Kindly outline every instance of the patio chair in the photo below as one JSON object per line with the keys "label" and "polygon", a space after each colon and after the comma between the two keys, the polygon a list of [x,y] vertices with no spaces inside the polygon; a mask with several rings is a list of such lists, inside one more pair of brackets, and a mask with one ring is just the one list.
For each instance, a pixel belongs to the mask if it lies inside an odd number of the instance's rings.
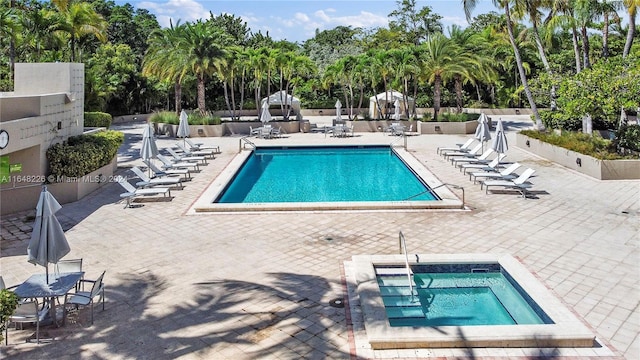
{"label": "patio chair", "polygon": [[336,137],[345,137],[346,135],[346,130],[344,125],[337,125],[333,127],[333,136]]}
{"label": "patio chair", "polygon": [[442,155],[443,155],[445,159],[450,160],[451,157],[466,156],[467,156],[467,154],[473,155],[477,155],[483,146],[482,143],[478,143],[476,146],[471,149],[467,151],[447,151],[441,154]]}
{"label": "patio chair", "polygon": [[511,164],[509,163],[503,163],[504,158],[506,158],[506,154],[500,154],[488,163],[483,162],[473,163],[463,163],[458,166],[459,170],[466,174],[467,170],[474,171],[498,171],[498,167],[504,167],[505,164]]}
{"label": "patio chair", "polygon": [[469,149],[471,145],[475,140],[475,138],[469,138],[465,143],[461,144],[457,144],[457,146],[453,147],[438,147],[437,149],[437,153],[442,156],[443,152],[451,151],[464,151]]}
{"label": "patio chair", "polygon": [[272,128],[269,126],[268,128],[265,124],[260,130],[259,137],[265,139],[270,139],[272,136],[272,132],[271,134]]}
{"label": "patio chair", "polygon": [[456,166],[456,167],[461,165],[464,163],[489,163],[491,160],[488,158],[494,153],[493,149],[489,148],[483,152],[480,156],[478,156],[471,154],[466,154],[463,156],[452,157],[451,160],[452,165]]}
{"label": "patio chair", "polygon": [[218,154],[221,153],[220,147],[218,146],[210,145],[206,146],[202,143],[195,143],[189,138],[185,138],[184,141],[190,146],[190,150],[192,151],[205,150],[214,150],[214,153]]}
{"label": "patio chair", "polygon": [[185,161],[190,162],[195,162],[202,161],[202,165],[207,165],[207,162],[206,157],[202,156],[193,156],[187,153],[179,154],[177,152],[170,148],[165,148],[164,150],[168,152],[175,162]]}
{"label": "patio chair", "polygon": [[517,178],[513,180],[487,180],[481,183],[481,189],[483,183],[485,187],[485,193],[488,193],[490,187],[494,187],[498,186],[518,190],[522,194],[523,198],[526,198],[526,190],[533,185],[527,181],[533,174],[535,171],[534,169],[528,168]]}
{"label": "patio chair", "polygon": [[183,144],[179,142],[175,144],[177,145],[177,147],[187,156],[194,157],[201,156],[206,158],[208,155],[211,159],[215,159],[214,153],[215,155],[216,151],[212,149],[198,150],[191,150],[186,148],[184,144]]}
{"label": "patio chair", "polygon": [[184,175],[184,179],[190,179],[191,177],[190,171],[187,169],[170,169],[162,170],[155,165],[151,162],[146,160],[142,160],[151,170],[154,174],[153,178],[172,177],[177,176]]}
{"label": "patio chair", "polygon": [[[79,258],[77,259],[73,259],[59,260],[55,265],[54,270],[56,274],[64,273],[77,272],[82,272],[82,265],[83,259]],[[76,286],[76,292],[79,288],[80,282]]]}
{"label": "patio chair", "polygon": [[106,271],[103,271],[101,275],[95,280],[81,280],[81,282],[92,283],[91,291],[78,291],[74,293],[67,294],[65,298],[65,317],[67,312],[67,305],[71,305],[78,309],[81,307],[91,306],[91,325],[94,321],[94,308],[95,298],[99,296],[102,301],[102,309],[104,312],[105,305],[104,286],[103,279]]}
{"label": "patio chair", "polygon": [[126,203],[125,207],[131,207],[131,202],[135,197],[140,196],[146,196],[163,194],[166,198],[167,194],[171,196],[169,188],[136,188],[128,182],[125,178],[121,176],[117,176],[116,180],[127,192],[120,194],[120,198],[126,199]]}
{"label": "patio chair", "polygon": [[146,187],[163,186],[174,185],[183,189],[182,179],[183,178],[179,177],[149,178],[140,168],[134,166],[130,169],[141,181],[136,183],[136,187]]}
{"label": "patio chair", "polygon": [[188,162],[184,161],[178,162],[173,162],[169,159],[164,156],[165,155],[158,154],[157,157],[163,164],[162,167],[165,169],[170,169],[189,168],[194,170],[195,171],[199,171],[199,164],[196,162]]}
{"label": "patio chair", "polygon": [[271,133],[272,137],[276,138],[280,138],[281,136],[281,132],[282,130],[280,126],[277,128],[272,128]]}
{"label": "patio chair", "polygon": [[30,323],[36,323],[36,343],[40,343],[39,338],[39,330],[40,324],[47,316],[49,312],[49,305],[44,302],[41,306],[37,299],[31,299],[27,301],[19,302],[13,314],[9,317],[5,326],[5,345],[8,345],[8,328],[10,323],[14,323],[17,329],[17,324]]}
{"label": "patio chair", "polygon": [[487,180],[491,179],[492,180],[510,180],[514,179],[518,177],[514,172],[522,165],[516,162],[499,172],[492,171],[486,172],[473,172],[469,173],[469,180],[473,180],[474,184],[476,183],[479,178],[484,178]]}

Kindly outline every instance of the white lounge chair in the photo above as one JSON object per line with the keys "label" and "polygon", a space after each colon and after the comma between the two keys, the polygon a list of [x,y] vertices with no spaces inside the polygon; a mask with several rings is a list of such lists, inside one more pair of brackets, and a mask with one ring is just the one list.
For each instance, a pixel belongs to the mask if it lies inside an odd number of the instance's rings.
{"label": "white lounge chair", "polygon": [[211,159],[215,159],[214,155],[216,151],[212,149],[198,150],[191,150],[186,148],[182,143],[178,142],[177,144],[176,142],[177,147],[187,156],[193,157],[197,156],[201,156],[205,157],[209,156]]}
{"label": "white lounge chair", "polygon": [[136,183],[136,187],[148,187],[163,186],[174,185],[178,187],[183,188],[182,179],[181,177],[172,177],[150,178],[139,168],[134,166],[130,169],[141,181]]}
{"label": "white lounge chair", "polygon": [[473,180],[474,184],[476,183],[479,178],[483,178],[487,180],[512,180],[518,177],[514,172],[520,167],[519,163],[515,162],[501,171],[499,172],[492,171],[484,172],[473,172],[469,173],[469,180]]}
{"label": "white lounge chair", "polygon": [[199,171],[199,164],[196,162],[188,162],[184,161],[178,162],[173,162],[169,159],[164,156],[165,155],[158,154],[157,157],[163,164],[163,168],[168,169],[172,169],[187,168],[192,169],[195,171]]}
{"label": "white lounge chair", "polygon": [[202,143],[194,143],[191,139],[187,138],[183,139],[190,147],[190,151],[207,150],[214,150],[214,153],[218,154],[221,153],[220,148],[219,146],[215,146],[211,145],[206,146]]}
{"label": "white lounge chair", "polygon": [[149,161],[143,159],[143,161],[151,170],[154,174],[153,178],[171,177],[183,175],[185,179],[190,179],[191,177],[190,171],[187,169],[170,169],[162,170]]}
{"label": "white lounge chair", "polygon": [[437,153],[441,155],[445,152],[450,151],[464,151],[469,149],[471,145],[475,140],[475,138],[469,138],[465,143],[461,144],[457,144],[457,146],[453,147],[438,147],[437,149]]}
{"label": "white lounge chair", "polygon": [[502,163],[507,154],[499,154],[496,158],[492,159],[489,163],[484,162],[472,163],[462,163],[458,166],[461,172],[466,175],[467,170],[474,171],[498,171],[498,167],[504,167],[504,163]]}
{"label": "white lounge chair", "polygon": [[126,199],[126,203],[125,207],[131,207],[131,202],[135,197],[140,196],[147,196],[163,194],[163,196],[170,196],[170,188],[136,188],[128,182],[125,178],[121,176],[116,177],[117,182],[127,191],[119,195],[122,199]]}
{"label": "white lounge chair", "polygon": [[206,157],[202,156],[193,156],[187,153],[179,154],[177,152],[170,148],[165,148],[165,149],[171,156],[174,160],[174,162],[186,161],[189,162],[195,162],[202,161],[202,164],[205,165],[207,164]]}
{"label": "white lounge chair", "polygon": [[471,149],[467,151],[449,151],[442,153],[445,159],[450,160],[451,157],[466,156],[468,154],[472,155],[476,155],[481,151],[482,147],[482,143],[478,143],[476,146]]}
{"label": "white lounge chair", "polygon": [[505,188],[516,189],[522,194],[523,198],[526,198],[526,190],[533,185],[527,181],[534,174],[535,170],[528,168],[517,178],[514,180],[488,180],[481,183],[481,189],[483,183],[485,187],[485,193],[488,193],[490,187],[494,187],[499,186]]}
{"label": "white lounge chair", "polygon": [[466,154],[463,156],[451,157],[451,162],[455,167],[459,166],[464,163],[485,163],[485,164],[490,162],[489,157],[493,154],[494,150],[490,148],[483,152],[479,157],[473,154]]}

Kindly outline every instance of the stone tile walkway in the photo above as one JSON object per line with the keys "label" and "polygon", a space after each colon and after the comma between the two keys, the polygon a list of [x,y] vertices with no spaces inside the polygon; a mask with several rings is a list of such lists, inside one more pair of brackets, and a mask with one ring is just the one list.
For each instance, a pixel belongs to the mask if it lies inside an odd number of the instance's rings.
{"label": "stone tile walkway", "polygon": [[[396,254],[398,230],[403,230],[411,253],[508,253],[517,257],[590,326],[596,335],[619,355],[630,360],[640,357],[639,248],[640,181],[597,181],[511,146],[507,159],[537,169],[534,182],[535,198],[525,200],[513,194],[486,194],[435,153],[436,147],[463,141],[464,136],[426,135],[408,138],[408,149],[444,182],[462,185],[470,211],[320,212],[191,215],[190,206],[238,151],[239,137],[203,138],[203,142],[220,145],[224,151],[167,202],[146,200],[126,210],[119,201],[120,186],[111,183],[78,202],[64,205],[59,215],[72,249],[69,258],[83,257],[87,278],[95,278],[106,268],[106,311],[97,308],[93,327],[85,310],[73,315],[70,323],[63,328],[43,327],[42,332],[56,340],[42,346],[24,342],[34,332],[9,330],[9,346],[0,346],[3,356],[16,359],[61,358],[157,359],[162,358],[206,359],[336,359],[360,357],[381,358],[415,358],[472,356],[532,356],[531,352],[503,349],[468,352],[443,349],[422,349],[409,352],[367,350],[360,333],[349,333],[345,309],[330,306],[330,301],[345,296],[342,267],[354,254]],[[27,263],[25,253],[33,219],[33,211],[2,217],[0,272],[8,284],[16,284],[43,269]],[[254,141],[267,144],[390,143],[396,139],[377,133],[342,139],[326,138],[321,134],[290,134],[281,139]],[[125,168],[141,164],[138,155],[143,124],[126,124],[119,127],[128,139],[119,152],[119,173],[131,175]],[[527,123],[519,118],[507,119],[506,125],[512,130]],[[547,355],[586,356],[578,352],[550,350]],[[158,142],[160,149],[176,141],[161,136]]]}

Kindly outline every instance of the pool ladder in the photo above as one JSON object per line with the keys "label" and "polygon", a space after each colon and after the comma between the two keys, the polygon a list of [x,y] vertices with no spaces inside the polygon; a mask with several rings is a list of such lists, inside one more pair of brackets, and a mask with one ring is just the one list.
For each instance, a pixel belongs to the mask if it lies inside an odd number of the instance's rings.
{"label": "pool ladder", "polygon": [[413,280],[411,275],[412,273],[411,269],[409,265],[406,244],[406,240],[402,232],[403,231],[399,231],[399,249],[401,254],[404,253],[405,261],[405,265],[406,269],[407,277],[409,283],[411,298],[411,302],[415,301],[414,297]]}
{"label": "pool ladder", "polygon": [[256,145],[245,136],[246,137],[241,137],[239,141],[239,152],[241,152],[244,148],[245,150],[248,144],[251,148],[256,149]]}

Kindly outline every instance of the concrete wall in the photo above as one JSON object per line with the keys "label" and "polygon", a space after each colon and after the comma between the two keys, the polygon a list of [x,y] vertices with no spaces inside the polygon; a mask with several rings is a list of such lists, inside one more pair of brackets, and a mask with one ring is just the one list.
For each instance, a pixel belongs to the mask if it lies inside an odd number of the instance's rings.
{"label": "concrete wall", "polygon": [[601,160],[535,139],[529,137],[521,134],[516,134],[516,146],[573,170],[600,180],[609,180],[640,179],[640,160]]}
{"label": "concrete wall", "polygon": [[5,214],[35,207],[43,178],[48,174],[48,163],[46,157],[46,150],[54,144],[64,142],[68,137],[82,134],[84,123],[84,65],[72,63],[31,63],[27,64],[17,63],[15,70],[15,92],[0,94],[0,128],[9,133],[9,145],[0,151],[0,156],[8,156],[10,164],[22,164],[22,171],[11,173],[13,181],[0,185],[1,214]]}

